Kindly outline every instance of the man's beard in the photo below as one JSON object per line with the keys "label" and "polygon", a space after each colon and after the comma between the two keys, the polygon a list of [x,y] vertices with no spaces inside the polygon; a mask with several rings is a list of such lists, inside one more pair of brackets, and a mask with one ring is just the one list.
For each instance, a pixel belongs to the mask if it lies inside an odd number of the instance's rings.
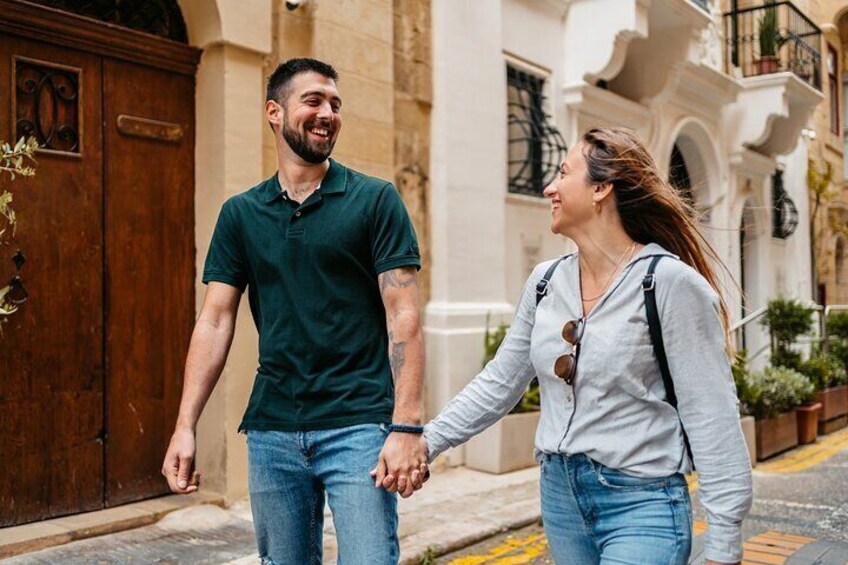
{"label": "man's beard", "polygon": [[[301,158],[305,161],[314,164],[318,164],[322,163],[329,157],[333,150],[335,141],[332,137],[328,138],[326,142],[311,143],[305,136],[296,130],[289,127],[287,117],[284,116],[282,132],[283,137],[293,151]],[[313,126],[307,126],[306,130]],[[327,126],[328,131],[332,131]]]}

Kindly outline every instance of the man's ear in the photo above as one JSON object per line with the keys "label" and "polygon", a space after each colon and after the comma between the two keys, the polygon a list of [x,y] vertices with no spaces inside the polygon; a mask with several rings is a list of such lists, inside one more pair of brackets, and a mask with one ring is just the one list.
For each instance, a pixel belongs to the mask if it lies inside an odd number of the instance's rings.
{"label": "man's ear", "polygon": [[265,106],[265,112],[266,118],[271,125],[275,132],[281,126],[283,118],[283,107],[273,100],[267,100]]}

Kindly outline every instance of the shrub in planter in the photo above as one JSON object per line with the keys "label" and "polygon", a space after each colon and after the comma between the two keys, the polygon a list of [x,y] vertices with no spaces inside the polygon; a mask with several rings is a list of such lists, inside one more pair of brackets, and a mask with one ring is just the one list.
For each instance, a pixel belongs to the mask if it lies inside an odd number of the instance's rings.
{"label": "shrub in planter", "polygon": [[760,323],[768,328],[771,340],[771,365],[776,366],[781,366],[798,369],[801,363],[801,358],[799,354],[791,350],[792,343],[801,335],[807,334],[810,330],[813,320],[814,309],[802,305],[799,301],[793,299],[778,298],[772,300],[768,303],[766,312],[760,322]]}
{"label": "shrub in planter", "polygon": [[783,367],[768,367],[762,371],[751,374],[749,380],[752,390],[756,390],[756,397],[753,401],[753,412],[756,419],[757,459],[761,460],[791,448],[798,444],[797,416],[793,408],[808,400],[814,391],[814,387],[808,378],[794,370]]}
{"label": "shrub in planter", "polygon": [[766,367],[764,370],[750,374],[749,384],[753,392],[752,405],[752,412],[757,420],[770,419],[787,412],[809,400],[814,393],[815,389],[811,381],[801,373],[792,369],[784,367]]}
{"label": "shrub in planter", "polygon": [[801,364],[798,370],[812,381],[817,391],[821,391],[830,388],[848,383],[848,373],[845,368],[840,359],[833,354],[827,355],[823,352],[819,351]]}

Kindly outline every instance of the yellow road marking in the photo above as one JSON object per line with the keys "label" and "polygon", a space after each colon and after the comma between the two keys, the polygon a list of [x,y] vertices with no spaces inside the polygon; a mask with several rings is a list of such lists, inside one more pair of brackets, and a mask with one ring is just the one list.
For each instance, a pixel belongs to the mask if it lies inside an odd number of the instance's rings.
{"label": "yellow road marking", "polygon": [[510,538],[500,545],[490,549],[488,553],[483,555],[471,555],[451,560],[448,565],[520,565],[528,563],[543,554],[547,549],[547,541],[544,534],[534,534],[529,536]]}
{"label": "yellow road marking", "polygon": [[748,539],[743,544],[744,553],[742,563],[753,565],[780,565],[785,563],[788,557],[794,554],[802,547],[817,540],[813,538],[772,531],[768,531]]}
{"label": "yellow road marking", "polygon": [[769,462],[759,463],[755,469],[761,472],[782,474],[799,472],[808,469],[829,459],[848,447],[848,427],[840,431],[832,433],[813,444],[799,448],[785,456]]}
{"label": "yellow road marking", "polygon": [[707,531],[707,526],[706,522],[700,520],[693,523],[693,535],[695,536],[703,534]]}

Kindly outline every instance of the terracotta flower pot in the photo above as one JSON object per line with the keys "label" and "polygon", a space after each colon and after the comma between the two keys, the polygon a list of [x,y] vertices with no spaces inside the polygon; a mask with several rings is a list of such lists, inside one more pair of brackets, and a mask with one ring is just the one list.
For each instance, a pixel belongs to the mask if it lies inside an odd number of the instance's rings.
{"label": "terracotta flower pot", "polygon": [[821,403],[815,403],[813,404],[794,408],[797,414],[797,424],[799,444],[803,445],[815,442],[818,434],[818,414],[822,407]]}
{"label": "terracotta flower pot", "polygon": [[779,72],[780,68],[780,59],[776,56],[765,56],[754,61],[755,70],[757,75],[772,74]]}

